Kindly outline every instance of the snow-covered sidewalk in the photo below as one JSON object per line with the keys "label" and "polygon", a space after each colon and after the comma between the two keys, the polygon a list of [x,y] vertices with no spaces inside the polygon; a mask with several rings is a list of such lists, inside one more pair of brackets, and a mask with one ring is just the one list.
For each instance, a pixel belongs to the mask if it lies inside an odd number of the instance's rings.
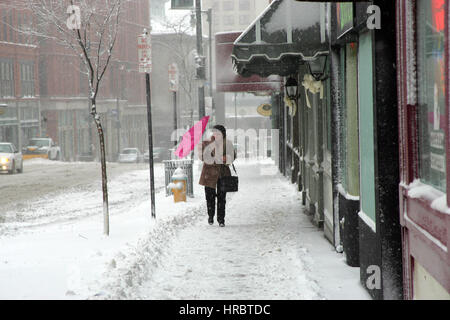
{"label": "snow-covered sidewalk", "polygon": [[343,256],[337,253],[324,237],[322,232],[313,226],[302,210],[300,195],[286,179],[278,173],[276,167],[268,161],[259,163],[242,163],[236,166],[240,177],[240,192],[227,195],[226,228],[220,228],[215,220],[213,227],[207,224],[206,212],[198,223],[183,230],[179,234],[164,251],[161,261],[148,280],[130,297],[148,299],[371,299],[359,283],[359,268],[351,268],[345,264]]}

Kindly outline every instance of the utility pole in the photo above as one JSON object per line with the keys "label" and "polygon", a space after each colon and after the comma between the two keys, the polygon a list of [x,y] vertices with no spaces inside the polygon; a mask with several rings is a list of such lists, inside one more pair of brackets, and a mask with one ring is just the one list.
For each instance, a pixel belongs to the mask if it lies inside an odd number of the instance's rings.
{"label": "utility pole", "polygon": [[207,9],[207,14],[209,26],[209,96],[211,97],[212,101],[212,114],[214,117],[214,121],[215,119],[215,111],[213,95],[213,89],[212,68],[212,8]]}
{"label": "utility pole", "polygon": [[[171,63],[169,66],[168,70],[169,82],[169,91],[172,91],[173,97],[173,101],[174,123],[174,132],[176,132],[178,128],[177,111],[177,99],[178,81],[179,83],[178,74],[178,68],[176,63]],[[174,141],[174,146],[178,145],[177,144],[177,140]]]}
{"label": "utility pole", "polygon": [[199,81],[198,93],[199,111],[199,119],[202,119],[205,115],[205,106],[204,83],[205,78],[204,67],[204,61],[202,41],[202,29],[201,4],[201,0],[195,0],[196,20],[196,34],[197,54],[198,58],[197,65],[198,63],[197,70],[197,78]]}

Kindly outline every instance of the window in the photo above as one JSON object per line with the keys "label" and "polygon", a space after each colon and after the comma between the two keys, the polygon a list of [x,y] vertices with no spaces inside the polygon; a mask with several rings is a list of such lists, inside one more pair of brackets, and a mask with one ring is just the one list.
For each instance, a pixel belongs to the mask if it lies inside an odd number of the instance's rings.
{"label": "window", "polygon": [[3,153],[12,153],[13,151],[13,147],[12,149],[11,145],[7,144],[0,144],[0,152]]}
{"label": "window", "polygon": [[250,10],[250,1],[248,0],[239,0],[239,9],[240,11],[245,10]]}
{"label": "window", "polygon": [[220,16],[221,15],[216,15],[218,14],[214,15],[213,20],[213,25],[218,26],[219,26],[221,21]]}
{"label": "window", "polygon": [[29,107],[21,107],[20,110],[20,119],[23,120],[33,120],[33,109],[35,108]]}
{"label": "window", "polygon": [[223,16],[223,25],[225,26],[229,26],[234,25],[234,16],[230,15],[225,15],[227,16]]}
{"label": "window", "polygon": [[[22,29],[23,22],[22,17],[23,17],[21,13],[19,11],[17,14],[17,25],[19,30]],[[21,32],[17,32],[17,41],[18,43],[22,43],[23,41],[22,34]]]}
{"label": "window", "polygon": [[419,115],[419,157],[420,177],[423,182],[431,185],[444,192],[446,188],[446,165],[445,142],[445,56],[444,51],[445,41],[444,37],[445,15],[444,11],[445,1],[435,0],[419,0],[417,6],[417,55],[418,93]]}
{"label": "window", "polygon": [[79,73],[79,90],[78,95],[84,96],[89,93],[88,82],[88,77],[86,73],[86,68],[83,62],[80,62],[79,69],[82,71],[80,72]]}
{"label": "window", "polygon": [[250,19],[248,15],[240,15],[239,18],[239,24],[242,25],[248,25],[250,21],[249,21]]}
{"label": "window", "polygon": [[8,41],[8,27],[6,17],[6,15],[4,11],[3,10],[0,14],[1,14],[2,23],[1,21],[2,28],[2,33],[1,37],[4,42]]}
{"label": "window", "polygon": [[232,1],[224,1],[223,4],[223,10],[226,11],[233,11],[234,9],[234,2]]}
{"label": "window", "polygon": [[12,60],[6,59],[2,60],[0,60],[0,96],[3,97],[13,97],[15,92],[14,91],[14,71],[13,64]]}
{"label": "window", "polygon": [[35,92],[34,79],[34,63],[32,62],[21,62],[20,65],[21,90],[21,95],[26,97],[30,97],[34,96]]}
{"label": "window", "polygon": [[0,37],[4,42],[8,42],[8,34],[9,34],[8,30],[12,28],[9,27],[9,11],[5,10],[1,11],[0,10],[1,20],[1,32],[2,32]]}
{"label": "window", "polygon": [[14,39],[13,28],[11,27],[10,26],[13,26],[13,15],[12,10],[9,10],[9,20],[8,24],[9,23],[9,28],[8,26],[9,32],[9,42],[13,42],[15,41]]}
{"label": "window", "polygon": [[30,16],[26,13],[21,13],[19,12],[17,16],[17,24],[18,28],[17,35],[17,39],[18,43],[23,43],[30,44],[32,43],[31,38],[32,40],[31,35],[27,34],[31,26],[31,20]]}

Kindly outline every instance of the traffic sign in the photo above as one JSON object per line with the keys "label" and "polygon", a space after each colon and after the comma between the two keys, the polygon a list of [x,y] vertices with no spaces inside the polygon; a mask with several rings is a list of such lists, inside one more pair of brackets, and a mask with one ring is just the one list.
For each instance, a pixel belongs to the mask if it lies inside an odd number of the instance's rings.
{"label": "traffic sign", "polygon": [[138,43],[137,47],[138,49],[139,71],[141,73],[150,73],[152,70],[151,49],[151,38],[150,34],[143,34],[138,36]]}
{"label": "traffic sign", "polygon": [[179,82],[178,75],[178,68],[176,63],[171,63],[169,66],[168,70],[169,78],[169,90],[174,92],[178,91],[178,80]]}

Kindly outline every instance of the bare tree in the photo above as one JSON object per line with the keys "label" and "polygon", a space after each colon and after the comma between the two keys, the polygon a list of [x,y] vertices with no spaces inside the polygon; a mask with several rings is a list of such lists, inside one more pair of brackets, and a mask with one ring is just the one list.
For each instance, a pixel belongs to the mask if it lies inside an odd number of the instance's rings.
{"label": "bare tree", "polygon": [[18,0],[14,5],[22,4],[24,8],[31,11],[34,17],[32,26],[20,31],[32,35],[37,39],[55,41],[59,44],[71,50],[82,62],[82,72],[86,75],[89,89],[90,111],[97,129],[100,147],[102,180],[104,227],[104,234],[109,235],[109,212],[104,134],[102,125],[97,109],[96,101],[102,81],[110,64],[118,33],[120,17],[123,4],[126,0]]}

